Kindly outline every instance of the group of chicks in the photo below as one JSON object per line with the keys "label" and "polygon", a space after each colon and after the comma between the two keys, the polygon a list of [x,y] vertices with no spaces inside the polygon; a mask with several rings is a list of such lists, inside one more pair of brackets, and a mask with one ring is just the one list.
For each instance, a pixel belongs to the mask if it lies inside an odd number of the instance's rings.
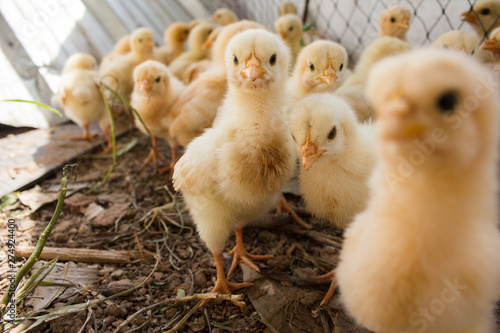
{"label": "group of chicks", "polygon": [[[90,55],[72,55],[64,68],[59,96],[68,116],[84,128],[84,137],[89,137],[87,123],[97,120],[106,128],[106,115],[97,82],[102,81],[130,102],[138,113],[137,128],[153,137],[153,147],[147,161],[160,158],[155,137],[165,138],[172,151],[171,169],[174,188],[181,192],[200,236],[214,256],[218,276],[213,292],[228,293],[251,284],[229,282],[240,261],[258,272],[259,268],[253,261],[271,258],[249,254],[243,243],[243,228],[277,206],[288,207],[281,190],[292,177],[299,177],[301,195],[309,212],[346,230],[339,266],[323,278],[332,278],[331,288],[321,304],[328,304],[338,284],[342,302],[358,323],[378,332],[491,332],[493,328],[493,306],[500,295],[500,242],[496,206],[497,176],[496,172],[498,111],[497,94],[489,78],[494,70],[483,62],[495,62],[499,53],[500,1],[482,0],[462,17],[478,30],[479,38],[465,32],[451,32],[440,37],[432,46],[460,51],[428,49],[413,50],[405,35],[410,26],[410,11],[400,6],[389,7],[380,19],[380,36],[367,46],[353,70],[348,69],[348,55],[343,45],[327,40],[315,41],[302,48],[302,24],[291,3],[283,4],[275,24],[276,33],[254,21],[240,20],[229,9],[220,9],[211,17],[220,27],[201,20],[170,25],[165,32],[165,47],[154,48],[151,29],[141,28],[118,42],[113,52],[102,60],[99,72],[94,70],[95,61]],[[231,231],[237,236],[233,262],[227,276],[221,258]],[[185,146],[184,153],[177,162],[177,147]],[[485,32],[491,37],[477,47]],[[188,51],[182,47],[187,39]]]}

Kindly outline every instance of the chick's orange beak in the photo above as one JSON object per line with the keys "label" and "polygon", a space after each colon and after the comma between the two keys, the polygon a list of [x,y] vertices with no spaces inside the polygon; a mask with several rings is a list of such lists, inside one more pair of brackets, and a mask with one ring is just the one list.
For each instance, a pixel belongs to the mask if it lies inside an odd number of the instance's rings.
{"label": "chick's orange beak", "polygon": [[311,143],[310,140],[310,129],[309,127],[307,134],[306,143],[305,143],[301,146],[301,150],[302,164],[305,170],[308,170],[312,165],[326,150],[322,150],[318,151],[318,147],[316,143]]}
{"label": "chick's orange beak", "polygon": [[488,39],[482,44],[481,49],[493,52],[498,53],[500,52],[500,43],[495,39]]}
{"label": "chick's orange beak", "polygon": [[255,55],[255,51],[253,47],[252,49],[252,53],[250,58],[246,60],[245,65],[245,67],[241,72],[242,77],[249,79],[253,81],[261,78],[266,74],[267,74],[266,70],[260,67],[261,66],[261,62]]}
{"label": "chick's orange beak", "polygon": [[151,89],[152,87],[152,85],[150,81],[146,79],[139,81],[139,87],[141,90],[145,90],[147,91]]}
{"label": "chick's orange beak", "polygon": [[202,45],[202,49],[210,49],[212,46],[212,41],[209,39],[207,39]]}
{"label": "chick's orange beak", "polygon": [[411,112],[411,107],[408,101],[402,97],[394,97],[382,106],[379,119],[385,124],[384,126],[386,134],[391,137],[396,137],[404,139],[410,139],[418,137],[427,130],[428,127],[416,121],[407,119]]}
{"label": "chick's orange beak", "polygon": [[409,23],[408,21],[404,21],[398,24],[398,28],[406,30],[410,29],[409,28]]}
{"label": "chick's orange beak", "polygon": [[474,24],[478,24],[479,22],[477,17],[474,12],[470,11],[466,11],[461,14],[461,20],[467,22]]}
{"label": "chick's orange beak", "polygon": [[328,60],[328,64],[327,68],[323,71],[323,75],[318,78],[322,81],[322,82],[331,86],[334,86],[335,83],[338,78],[338,77],[335,70],[332,68],[331,63],[329,57]]}

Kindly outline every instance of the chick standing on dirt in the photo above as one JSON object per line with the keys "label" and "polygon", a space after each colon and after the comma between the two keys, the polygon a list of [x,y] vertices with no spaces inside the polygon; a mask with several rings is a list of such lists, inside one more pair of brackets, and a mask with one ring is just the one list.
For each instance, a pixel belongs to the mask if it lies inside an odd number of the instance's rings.
{"label": "chick standing on dirt", "polygon": [[[232,252],[234,259],[228,276],[236,269],[238,262],[242,261],[255,270],[259,270],[252,260],[266,259],[271,256],[255,256],[247,253],[243,244],[242,229],[248,222],[264,215],[279,200],[281,187],[292,174],[294,163],[293,145],[285,115],[286,95],[285,81],[288,74],[289,58],[288,49],[276,35],[262,29],[243,31],[233,38],[226,49],[225,58],[229,87],[216,124],[202,135],[191,142],[186,151],[176,165],[174,173],[174,188],[181,191],[196,225],[200,236],[214,255],[217,271],[217,282],[212,292],[229,293],[233,290],[248,286],[249,282],[238,284],[229,282],[225,275],[222,260],[222,251],[233,227],[236,234],[236,245]],[[243,305],[239,302],[235,302],[239,306]]]}
{"label": "chick standing on dirt", "polygon": [[401,332],[480,333],[493,332],[493,308],[500,295],[500,236],[498,228],[497,200],[498,106],[493,87],[488,80],[488,72],[469,57],[454,52],[438,50],[421,50],[385,60],[376,66],[370,75],[367,92],[377,114],[377,138],[378,162],[371,181],[371,195],[367,209],[356,218],[347,230],[339,264],[336,273],[341,293],[341,300],[357,322],[376,332]]}
{"label": "chick standing on dirt", "polygon": [[87,54],[78,53],[69,57],[66,62],[62,72],[61,79],[57,94],[60,103],[63,107],[66,115],[69,118],[84,130],[83,135],[75,138],[89,140],[93,135],[89,134],[89,123],[98,121],[101,128],[105,131],[108,142],[108,147],[104,150],[108,153],[111,149],[111,136],[109,128],[109,120],[99,87],[99,75],[95,69],[96,61],[94,57]]}

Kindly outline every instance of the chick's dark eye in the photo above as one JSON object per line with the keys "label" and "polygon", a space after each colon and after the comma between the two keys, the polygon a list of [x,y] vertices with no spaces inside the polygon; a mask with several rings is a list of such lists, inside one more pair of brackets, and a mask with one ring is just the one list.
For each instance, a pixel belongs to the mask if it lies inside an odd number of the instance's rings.
{"label": "chick's dark eye", "polygon": [[311,62],[309,62],[309,67],[311,71],[314,71],[315,69],[315,67],[313,63]]}
{"label": "chick's dark eye", "polygon": [[395,23],[396,21],[397,20],[393,17],[391,17],[390,20],[392,23]]}
{"label": "chick's dark eye", "polygon": [[142,42],[143,41],[141,37],[140,39],[137,40],[140,42]]}
{"label": "chick's dark eye", "polygon": [[336,126],[334,126],[331,131],[330,131],[328,135],[328,139],[331,140],[335,138],[336,134]]}
{"label": "chick's dark eye", "polygon": [[474,55],[475,51],[476,50],[472,50],[471,55]]}
{"label": "chick's dark eye", "polygon": [[159,83],[161,78],[159,75],[155,80],[155,82]]}
{"label": "chick's dark eye", "polygon": [[458,96],[457,92],[453,91],[448,91],[439,96],[439,97],[437,101],[437,105],[441,112],[446,113],[451,112],[456,108],[458,101]]}
{"label": "chick's dark eye", "polygon": [[290,26],[288,30],[291,31],[293,31],[293,26]]}
{"label": "chick's dark eye", "polygon": [[482,14],[480,15],[489,15],[490,13],[490,9],[486,8],[484,9],[482,9],[480,13]]}
{"label": "chick's dark eye", "polygon": [[291,134],[293,141],[296,142],[296,139],[294,135],[292,134]]}
{"label": "chick's dark eye", "polygon": [[189,30],[185,29],[187,30],[184,30],[185,35],[186,34],[189,34]]}
{"label": "chick's dark eye", "polygon": [[276,54],[273,54],[270,58],[269,63],[271,64],[269,65],[274,65],[276,62],[277,57]]}
{"label": "chick's dark eye", "polygon": [[233,63],[236,65],[238,65],[239,62],[237,57],[234,55],[233,56]]}
{"label": "chick's dark eye", "polygon": [[342,63],[339,68],[339,71],[342,71],[343,67],[343,63]]}

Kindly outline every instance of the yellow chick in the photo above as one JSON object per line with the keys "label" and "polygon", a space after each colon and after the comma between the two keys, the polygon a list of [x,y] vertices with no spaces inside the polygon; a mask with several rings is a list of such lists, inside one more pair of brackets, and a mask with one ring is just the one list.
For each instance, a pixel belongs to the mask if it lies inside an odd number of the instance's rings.
{"label": "yellow chick", "polygon": [[[134,84],[132,76],[135,67],[145,61],[155,58],[154,51],[153,31],[148,28],[137,28],[131,35],[130,40],[132,52],[115,58],[109,66],[102,68],[99,73],[103,82],[116,91],[126,100],[130,100],[130,96],[132,92]],[[115,99],[113,94],[109,91],[106,91],[107,98],[111,101]]]}
{"label": "yellow chick", "polygon": [[409,28],[409,21],[411,17],[411,12],[407,8],[399,6],[392,6],[387,9],[381,16],[379,20],[379,37],[388,36],[397,38],[406,41],[406,34]]}
{"label": "yellow chick", "polygon": [[346,73],[348,64],[348,55],[346,49],[341,45],[333,41],[319,40],[310,44],[303,48],[298,57],[292,76],[289,81],[291,91],[290,96],[295,102],[309,94],[316,92],[334,92],[338,87],[338,81],[342,81],[345,77],[344,73]]}
{"label": "yellow chick", "polygon": [[257,28],[261,27],[258,23],[245,20],[234,23],[225,27],[217,39],[212,49],[212,54],[213,62],[212,67],[190,84],[172,108],[172,114],[177,115],[169,127],[170,134],[176,137],[181,146],[185,146],[193,139],[202,134],[203,130],[211,126],[216,116],[218,108],[221,106],[227,87],[227,77],[224,62],[224,52],[229,42],[236,34],[245,30]]}
{"label": "yellow chick", "polygon": [[[180,95],[185,87],[178,79],[173,76],[168,67],[157,61],[149,60],[136,67],[133,74],[134,80],[134,90],[132,94],[131,103],[138,113],[142,121],[148,129],[152,138],[152,147],[150,153],[143,166],[152,161],[156,164],[156,158],[159,158],[166,162],[159,152],[156,142],[157,137],[165,138],[168,142],[170,146],[172,159],[170,167],[171,169],[176,162],[178,144],[174,137],[169,135],[168,126],[169,116],[171,107]],[[140,120],[136,118],[135,124],[144,134],[148,133],[142,124]]]}
{"label": "yellow chick", "polygon": [[284,2],[280,5],[279,10],[279,16],[282,16],[288,14],[297,14],[297,11],[294,4],[291,2]]}
{"label": "yellow chick", "polygon": [[342,302],[358,323],[376,332],[403,332],[478,333],[493,332],[493,309],[500,293],[500,238],[497,215],[497,203],[498,105],[493,87],[487,79],[488,73],[483,67],[464,55],[454,52],[439,50],[420,50],[379,62],[371,73],[366,92],[377,113],[377,165],[371,180],[371,196],[366,210],[358,215],[347,230],[339,264],[336,270]]}
{"label": "yellow chick", "polygon": [[163,39],[165,44],[166,45],[155,49],[156,57],[155,55],[156,60],[160,61],[167,65],[184,52],[184,44],[187,40],[190,32],[190,28],[188,23],[180,22],[174,22],[168,26],[164,33]]}
{"label": "yellow chick", "polygon": [[113,49],[110,54],[107,55],[102,58],[99,67],[101,69],[106,67],[118,56],[126,54],[130,52],[131,52],[130,37],[130,35],[125,35],[117,41]]}
{"label": "yellow chick", "polygon": [[208,58],[209,54],[208,50],[202,48],[202,46],[209,36],[213,29],[212,25],[208,23],[200,23],[193,28],[189,35],[187,43],[188,43],[188,50],[180,55],[172,61],[169,65],[169,67],[173,74],[180,80],[182,80],[183,73],[189,65],[200,60]]}
{"label": "yellow chick", "polygon": [[479,38],[487,37],[491,31],[495,28],[500,26],[500,1],[496,0],[483,0],[475,3],[470,10],[466,11],[461,14],[461,20],[468,23],[474,30]]}
{"label": "yellow chick", "polygon": [[277,31],[290,48],[292,52],[292,58],[291,62],[292,66],[295,64],[295,60],[302,48],[301,41],[303,37],[303,33],[302,29],[303,27],[302,22],[299,16],[295,14],[287,14],[279,17],[274,23],[275,30]]}
{"label": "yellow chick", "polygon": [[494,59],[496,64],[500,64],[500,27],[493,29],[489,35],[489,38],[481,45],[481,49],[486,51],[490,51]]}
{"label": "yellow chick", "polygon": [[466,54],[471,55],[475,57],[482,62],[492,62],[493,58],[491,54],[483,50],[477,48],[479,41],[477,37],[470,33],[463,31],[458,30],[456,31],[450,31],[441,35],[441,36],[432,43],[432,47],[437,48],[451,49],[457,51],[463,52]]}
{"label": "yellow chick", "polygon": [[111,137],[109,129],[109,119],[99,87],[99,77],[97,71],[95,70],[96,62],[95,58],[88,54],[78,53],[69,57],[66,62],[61,75],[61,79],[57,94],[57,98],[64,109],[65,115],[83,129],[83,135],[73,138],[76,139],[91,139],[95,134],[90,135],[88,127],[91,122],[98,121],[100,126],[105,132],[108,142],[108,146],[104,152],[109,152],[111,147]]}
{"label": "yellow chick", "polygon": [[377,62],[386,57],[411,50],[411,46],[406,42],[393,37],[380,37],[369,44],[362,53],[352,75],[345,80],[344,84],[335,91],[335,94],[345,99],[353,108],[356,113],[357,117],[360,123],[374,117],[371,106],[365,96],[365,86],[368,74],[373,65]]}
{"label": "yellow chick", "polygon": [[216,10],[212,16],[212,21],[222,26],[226,26],[230,24],[234,23],[238,21],[238,17],[236,13],[230,9],[228,8],[223,7]]}
{"label": "yellow chick", "polygon": [[[174,188],[181,191],[191,214],[196,224],[199,235],[213,254],[217,270],[217,280],[213,292],[229,293],[233,290],[251,285],[247,283],[238,284],[229,282],[225,275],[222,260],[222,252],[230,232],[234,228],[236,235],[236,245],[232,252],[234,259],[228,276],[236,269],[238,262],[242,261],[255,270],[259,270],[252,260],[266,259],[271,256],[255,256],[247,253],[243,244],[242,229],[248,221],[261,217],[274,205],[281,195],[280,189],[293,172],[295,161],[293,151],[293,144],[284,110],[287,96],[285,82],[288,75],[289,57],[288,49],[278,36],[263,29],[252,29],[240,33],[232,39],[226,49],[225,58],[229,87],[216,124],[190,143],[185,153],[176,164],[174,174]],[[240,301],[235,305],[242,306]]]}

